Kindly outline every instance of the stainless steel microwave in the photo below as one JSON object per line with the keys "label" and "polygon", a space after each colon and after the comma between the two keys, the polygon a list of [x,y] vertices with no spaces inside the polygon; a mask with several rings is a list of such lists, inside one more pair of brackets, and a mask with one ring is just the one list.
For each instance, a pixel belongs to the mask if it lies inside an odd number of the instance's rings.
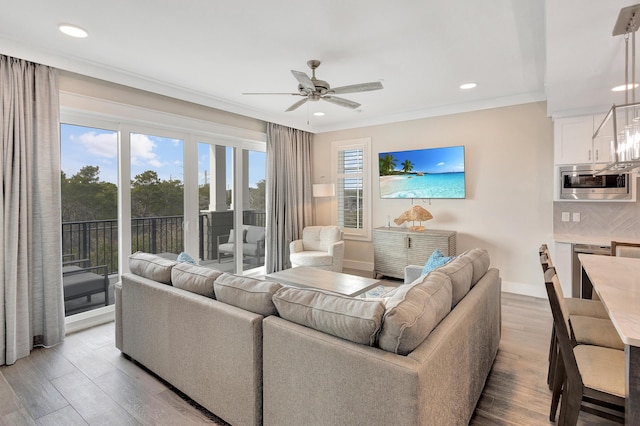
{"label": "stainless steel microwave", "polygon": [[560,199],[569,200],[632,200],[632,178],[629,173],[594,175],[591,166],[587,165],[578,165],[574,166],[567,166],[559,168]]}

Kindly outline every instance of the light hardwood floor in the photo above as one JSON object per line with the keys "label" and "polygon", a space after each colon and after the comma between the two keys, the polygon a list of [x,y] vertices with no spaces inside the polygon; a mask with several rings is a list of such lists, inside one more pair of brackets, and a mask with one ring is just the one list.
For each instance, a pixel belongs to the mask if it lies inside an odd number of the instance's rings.
{"label": "light hardwood floor", "polygon": [[[114,324],[110,323],[67,336],[64,343],[52,349],[37,349],[28,357],[20,360],[13,365],[0,367],[0,425],[123,425],[154,424],[159,425],[226,424],[219,419],[180,396],[165,383],[122,356],[114,346]],[[502,301],[502,338],[497,358],[471,422],[472,425],[549,425],[548,416],[550,393],[546,384],[547,357],[551,326],[550,310],[546,300],[504,293]],[[616,424],[582,412],[578,425],[608,425]]]}

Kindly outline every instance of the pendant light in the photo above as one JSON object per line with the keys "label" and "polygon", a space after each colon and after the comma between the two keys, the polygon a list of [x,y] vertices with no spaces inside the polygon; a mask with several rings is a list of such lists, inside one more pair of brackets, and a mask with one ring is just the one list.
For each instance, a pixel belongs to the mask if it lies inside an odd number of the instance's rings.
{"label": "pendant light", "polygon": [[[640,167],[640,103],[636,102],[636,91],[635,36],[640,24],[640,4],[621,9],[613,31],[613,36],[624,35],[625,49],[625,103],[621,105],[614,104],[594,134],[592,142],[595,153],[596,144],[602,140],[609,141],[610,147],[610,162],[600,170],[596,169],[595,159],[593,155],[593,169],[595,174],[618,173],[627,172]],[[631,93],[631,102],[629,102],[629,93]],[[629,47],[629,39],[631,39],[631,47]],[[631,60],[628,59],[631,53]],[[631,73],[631,83],[629,79]]]}

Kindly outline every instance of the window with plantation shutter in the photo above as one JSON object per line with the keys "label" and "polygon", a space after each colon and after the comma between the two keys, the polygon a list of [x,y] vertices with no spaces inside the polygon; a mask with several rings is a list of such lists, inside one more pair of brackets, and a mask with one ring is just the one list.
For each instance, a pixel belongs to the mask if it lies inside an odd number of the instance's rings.
{"label": "window with plantation shutter", "polygon": [[333,148],[333,157],[336,186],[336,200],[335,223],[342,228],[345,239],[363,239],[370,240],[371,236],[370,225],[370,207],[371,203],[370,190],[370,138],[349,141],[335,142]]}

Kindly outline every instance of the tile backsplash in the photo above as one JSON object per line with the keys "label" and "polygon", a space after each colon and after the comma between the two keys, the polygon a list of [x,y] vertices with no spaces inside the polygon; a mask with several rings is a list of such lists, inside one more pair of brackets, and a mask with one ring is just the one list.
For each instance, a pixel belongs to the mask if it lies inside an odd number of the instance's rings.
{"label": "tile backsplash", "polygon": [[[553,220],[554,234],[560,234],[579,235],[585,237],[601,237],[621,239],[627,238],[636,240],[640,238],[640,202],[554,202],[554,211]],[[562,212],[569,212],[569,222],[562,222]],[[580,213],[580,222],[572,222],[573,213]]]}

